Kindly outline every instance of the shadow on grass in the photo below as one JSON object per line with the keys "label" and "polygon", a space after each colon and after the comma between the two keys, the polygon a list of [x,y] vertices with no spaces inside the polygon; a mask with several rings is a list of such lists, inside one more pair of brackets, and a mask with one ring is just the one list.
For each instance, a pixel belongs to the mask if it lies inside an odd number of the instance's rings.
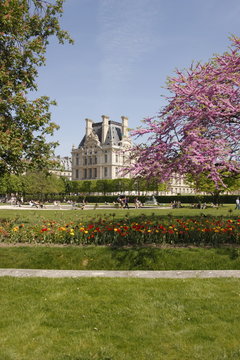
{"label": "shadow on grass", "polygon": [[114,264],[117,269],[142,270],[201,270],[240,269],[240,248],[207,248],[197,247],[193,248],[189,247],[182,248],[178,247],[170,248],[137,247],[132,247],[130,248],[111,248],[111,256]]}

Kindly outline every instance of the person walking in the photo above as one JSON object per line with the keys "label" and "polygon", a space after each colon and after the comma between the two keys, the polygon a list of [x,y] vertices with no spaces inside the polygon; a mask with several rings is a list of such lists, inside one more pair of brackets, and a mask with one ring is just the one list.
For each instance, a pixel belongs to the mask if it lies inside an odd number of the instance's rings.
{"label": "person walking", "polygon": [[236,205],[235,209],[238,209],[239,211],[240,207],[240,200],[238,196],[236,200]]}
{"label": "person walking", "polygon": [[125,208],[129,209],[129,205],[128,204],[129,200],[126,196],[124,199],[124,210]]}

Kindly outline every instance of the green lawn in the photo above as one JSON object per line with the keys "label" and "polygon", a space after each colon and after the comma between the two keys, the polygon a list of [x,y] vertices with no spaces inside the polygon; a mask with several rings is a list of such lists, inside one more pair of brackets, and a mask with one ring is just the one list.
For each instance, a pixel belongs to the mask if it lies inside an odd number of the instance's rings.
{"label": "green lawn", "polygon": [[[232,248],[158,248],[151,247],[139,248],[122,248],[85,246],[53,247],[48,246],[44,247],[0,247],[0,268],[28,268],[49,269],[118,270],[189,270],[212,269],[240,269],[240,249],[236,247]],[[138,215],[144,214],[152,219],[156,216],[160,216],[162,218],[171,216],[175,217],[200,215],[203,210],[185,208],[187,209],[180,209],[167,210],[157,209],[136,209],[125,210],[59,211],[13,210],[0,210],[0,219],[6,219],[18,224],[35,225],[37,222],[42,224],[44,220],[51,221],[55,221],[63,224],[73,221],[93,221],[98,216],[113,219],[128,217],[132,220]],[[216,216],[216,214],[230,218],[239,215],[239,211],[231,209],[235,206],[226,205],[218,209],[210,209],[204,210],[206,216]]]}
{"label": "green lawn", "polygon": [[[184,279],[180,280],[112,279],[101,278],[79,279],[63,279],[19,278],[1,277],[0,282],[1,293],[0,302],[0,360],[166,360],[240,360],[240,279]],[[223,247],[215,248],[156,248],[152,247],[128,248],[65,246],[61,247],[39,246],[9,246],[0,248],[0,268],[79,269],[140,270],[240,269],[240,249]],[[237,217],[239,212],[229,205],[218,209],[199,210],[190,208],[167,210],[148,209],[75,211],[0,210],[0,219],[7,219],[17,224],[32,224],[41,223],[45,220],[62,222],[79,221],[89,221],[97,216],[114,218],[133,217],[141,214],[167,217],[196,216],[202,213],[207,216]]]}
{"label": "green lawn", "polygon": [[0,268],[16,268],[39,269],[64,269],[87,270],[211,270],[236,269],[240,270],[240,248],[196,248],[156,248],[152,247],[138,248],[119,248],[90,246],[82,247],[73,246],[65,247],[58,247],[40,246],[32,247],[22,246],[20,247],[0,247]]}
{"label": "green lawn", "polygon": [[240,345],[239,341],[240,327],[240,279],[202,279],[170,280],[118,279],[29,279],[4,277],[0,279],[1,288],[0,315],[1,338],[0,336],[1,360],[143,360],[240,360]]}
{"label": "green lawn", "polygon": [[147,208],[135,209],[133,208],[129,210],[125,209],[108,209],[86,210],[20,210],[13,209],[11,210],[0,209],[0,219],[8,219],[18,223],[30,223],[35,224],[45,220],[63,222],[73,221],[77,220],[88,221],[97,217],[123,218],[126,217],[136,217],[142,214],[149,216],[155,215],[164,217],[171,215],[175,217],[188,217],[199,216],[203,214],[207,216],[214,216],[235,217],[240,216],[240,211],[234,209],[236,205],[224,205],[218,209],[212,208],[203,210],[199,209],[193,209],[190,207],[186,207],[178,209],[161,209]]}

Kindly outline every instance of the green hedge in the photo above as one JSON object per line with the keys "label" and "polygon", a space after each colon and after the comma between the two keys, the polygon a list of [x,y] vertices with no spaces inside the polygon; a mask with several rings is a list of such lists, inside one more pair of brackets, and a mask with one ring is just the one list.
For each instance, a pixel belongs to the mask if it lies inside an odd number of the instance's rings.
{"label": "green hedge", "polygon": [[[207,202],[205,203],[235,204],[236,199],[237,195],[221,195],[216,200],[216,197],[209,195],[174,195],[170,196],[154,196],[159,204],[168,204],[174,201],[179,201],[183,204],[187,204],[202,203]],[[63,202],[72,201],[80,203],[85,199],[89,203],[111,203],[116,202],[118,196],[97,196],[89,195],[83,196],[75,195],[53,194],[43,194],[45,195],[37,194],[32,195],[28,194],[24,196],[24,201],[37,200],[41,200],[47,202],[59,201]],[[138,199],[143,203],[147,201],[151,196],[138,196]],[[130,202],[133,203],[136,196],[128,196]]]}
{"label": "green hedge", "polygon": [[209,203],[230,204],[234,204],[236,200],[237,195],[221,195],[217,197],[212,195],[180,195],[176,196],[172,195],[173,196],[156,196],[158,203],[170,203],[174,201],[179,201],[184,204],[185,203],[192,203],[190,204],[199,203],[205,203],[203,202]]}

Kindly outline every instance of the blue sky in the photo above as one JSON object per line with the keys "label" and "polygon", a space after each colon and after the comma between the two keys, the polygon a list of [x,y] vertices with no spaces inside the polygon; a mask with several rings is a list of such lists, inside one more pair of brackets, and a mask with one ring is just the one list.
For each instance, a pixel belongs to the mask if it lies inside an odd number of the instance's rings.
{"label": "blue sky", "polygon": [[56,41],[52,39],[47,52],[47,65],[39,70],[38,87],[38,95],[47,95],[58,102],[58,107],[52,107],[52,120],[61,126],[52,139],[60,141],[60,145],[56,150],[56,155],[70,156],[73,143],[77,147],[85,132],[85,117],[97,122],[101,121],[101,115],[109,115],[111,120],[120,121],[121,115],[128,116],[130,129],[142,125],[141,120],[147,117],[156,115],[164,104],[161,95],[166,93],[164,88],[167,77],[173,75],[176,68],[181,69],[189,67],[193,61],[206,62],[213,54],[222,53],[228,49],[230,43],[228,38],[231,34],[240,35],[240,0],[235,0],[66,0],[63,16],[61,20],[62,27],[70,33],[75,42],[74,45],[58,45]]}

